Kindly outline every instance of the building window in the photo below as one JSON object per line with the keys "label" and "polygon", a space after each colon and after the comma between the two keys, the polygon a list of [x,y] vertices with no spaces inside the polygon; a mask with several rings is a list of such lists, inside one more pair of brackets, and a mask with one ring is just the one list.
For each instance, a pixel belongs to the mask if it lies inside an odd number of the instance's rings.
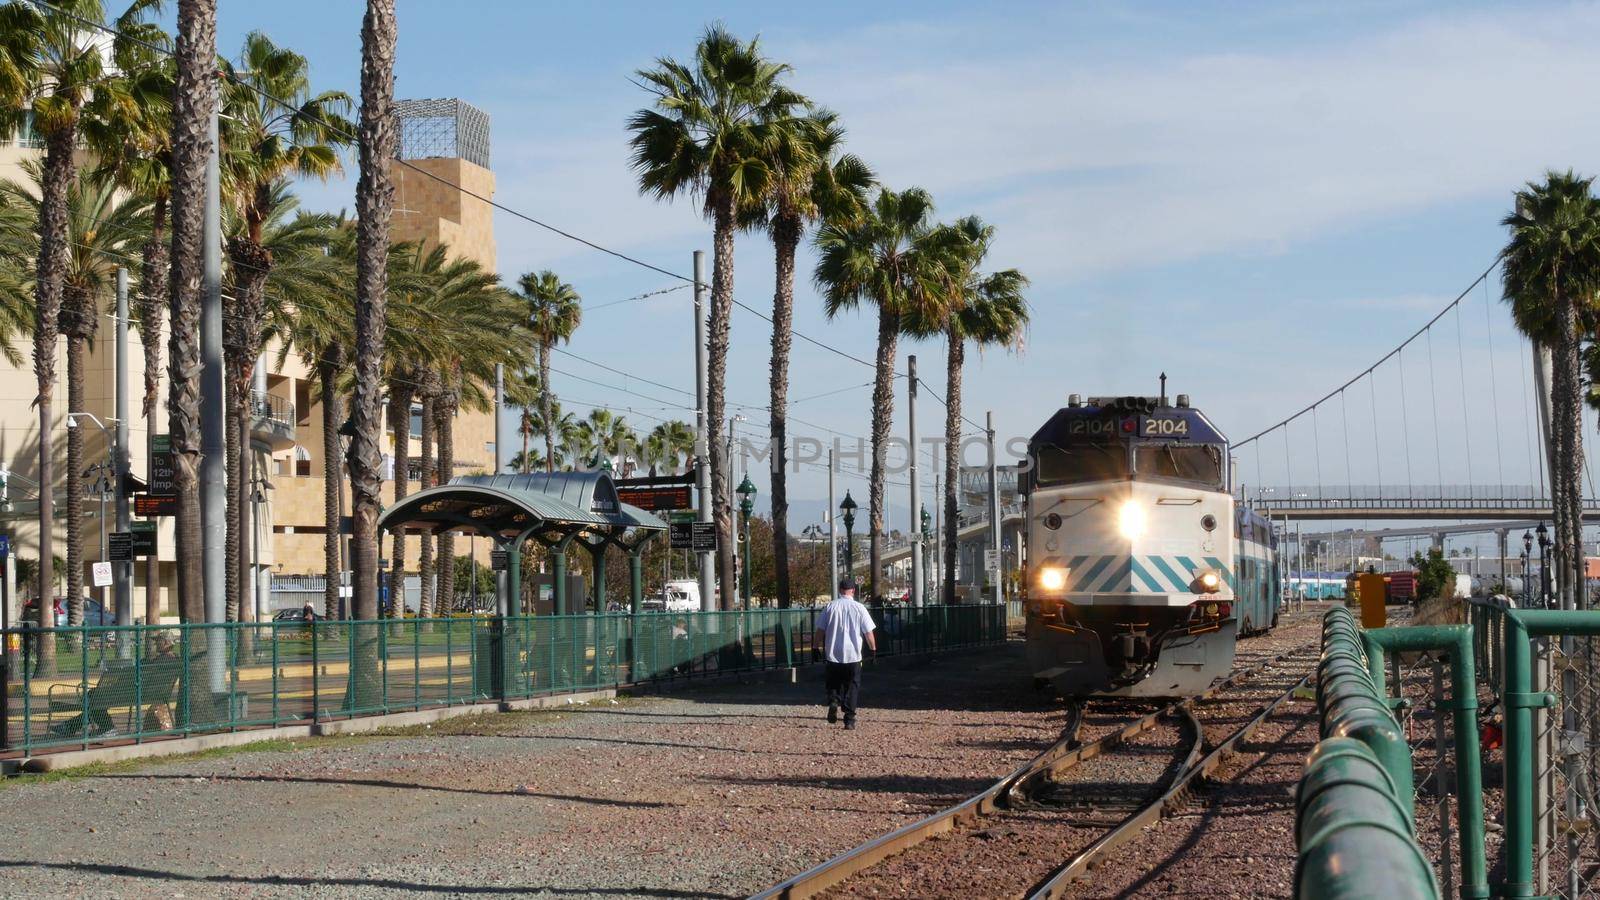
{"label": "building window", "polygon": [[420,438],[422,433],[422,407],[414,404],[411,408],[410,427],[410,436],[416,438]]}

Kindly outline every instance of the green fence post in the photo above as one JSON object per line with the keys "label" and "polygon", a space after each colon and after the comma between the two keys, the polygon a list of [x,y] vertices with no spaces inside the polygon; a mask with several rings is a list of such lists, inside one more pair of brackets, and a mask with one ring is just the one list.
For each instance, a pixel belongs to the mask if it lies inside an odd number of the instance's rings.
{"label": "green fence post", "polygon": [[448,619],[445,627],[446,647],[446,673],[445,706],[453,705],[453,634],[456,622],[453,617]]}
{"label": "green fence post", "polygon": [[1505,738],[1505,839],[1503,852],[1506,862],[1506,880],[1502,894],[1507,897],[1533,897],[1533,756],[1532,709],[1537,705],[1531,696],[1531,665],[1528,633],[1516,616],[1508,613],[1503,618],[1504,651],[1502,659],[1504,670]]}
{"label": "green fence post", "polygon": [[1477,713],[1476,674],[1472,652],[1476,631],[1469,625],[1457,645],[1452,661],[1452,698],[1458,777],[1457,809],[1462,851],[1462,897],[1467,898],[1488,898],[1490,894],[1487,880],[1485,850],[1485,829],[1481,774],[1481,759],[1476,717]]}
{"label": "green fence post", "polygon": [[310,626],[311,638],[311,657],[312,721],[316,722],[319,718],[321,709],[319,688],[320,674],[318,645],[319,641],[318,636],[319,628],[317,622],[313,619]]}
{"label": "green fence post", "polygon": [[421,684],[420,664],[421,648],[420,643],[421,621],[420,617],[412,622],[413,643],[414,700],[413,709],[421,709]]}

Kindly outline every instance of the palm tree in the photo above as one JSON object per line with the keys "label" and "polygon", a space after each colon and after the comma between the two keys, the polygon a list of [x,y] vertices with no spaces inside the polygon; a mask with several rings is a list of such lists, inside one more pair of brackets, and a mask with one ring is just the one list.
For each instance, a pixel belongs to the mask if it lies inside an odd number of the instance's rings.
{"label": "palm tree", "polygon": [[[931,323],[942,330],[947,342],[947,366],[944,475],[944,520],[954,523],[957,516],[957,491],[959,482],[962,388],[965,345],[969,341],[979,348],[998,346],[1011,350],[1020,350],[1029,318],[1028,304],[1022,294],[1029,280],[1014,268],[983,275],[980,269],[992,242],[994,229],[975,216],[969,216],[942,230],[942,242],[949,276],[941,322]],[[958,543],[955,527],[946,530],[943,595],[946,604],[955,603],[955,578]]]}
{"label": "palm tree", "polygon": [[[541,409],[545,422],[552,419],[551,405],[554,399],[550,389],[550,351],[555,344],[568,342],[581,321],[581,298],[572,286],[564,282],[551,270],[543,270],[537,273],[525,273],[518,281],[521,297],[525,303],[527,319],[538,346],[538,373]],[[553,471],[556,452],[554,435],[545,432],[547,471]]]}
{"label": "palm tree", "polygon": [[687,422],[672,420],[657,425],[650,433],[643,444],[644,460],[653,470],[658,466],[674,470],[678,469],[682,461],[694,453],[694,429]]}
{"label": "palm tree", "polygon": [[0,357],[13,366],[21,366],[24,357],[12,342],[31,334],[34,318],[33,285],[29,273],[36,252],[35,219],[26,208],[0,204]]}
{"label": "palm tree", "polygon": [[639,110],[630,119],[632,165],[638,175],[641,192],[666,200],[685,193],[703,197],[703,212],[714,224],[712,303],[709,319],[707,415],[715,513],[719,539],[720,594],[722,609],[734,607],[733,518],[727,499],[727,473],[722,438],[726,368],[734,285],[734,236],[739,210],[754,205],[768,195],[773,176],[768,154],[775,132],[787,128],[807,102],[804,97],[781,83],[791,68],[763,57],[758,39],[743,43],[719,25],[711,25],[698,43],[692,65],[669,58],[658,59],[655,68],[637,72],[643,87],[653,95],[652,108]]}
{"label": "palm tree", "polygon": [[774,131],[770,155],[773,174],[770,194],[742,217],[748,225],[762,227],[771,235],[775,253],[775,286],[770,380],[771,492],[772,533],[778,604],[784,609],[791,605],[788,565],[787,496],[786,474],[788,365],[791,350],[795,253],[806,226],[817,221],[857,222],[867,207],[867,194],[875,180],[871,169],[855,155],[839,155],[845,132],[832,112],[820,110]]}
{"label": "palm tree", "polygon": [[1592,180],[1569,172],[1547,172],[1543,183],[1531,182],[1515,195],[1515,210],[1501,221],[1510,231],[1503,264],[1504,297],[1511,305],[1516,326],[1534,342],[1552,350],[1551,464],[1556,546],[1562,594],[1575,604],[1583,582],[1581,405],[1583,388],[1580,354],[1581,335],[1593,329],[1596,311],[1594,298],[1600,287],[1600,201],[1592,195]]}
{"label": "palm tree", "polygon": [[932,198],[922,189],[912,188],[899,193],[882,188],[867,214],[855,223],[824,223],[814,240],[820,254],[813,279],[824,294],[825,310],[830,319],[865,302],[875,305],[878,315],[877,347],[872,408],[872,458],[870,480],[870,597],[876,594],[876,579],[880,575],[883,521],[885,449],[893,413],[893,381],[898,339],[907,322],[937,318],[931,311],[938,306],[943,271],[930,221],[933,210]]}
{"label": "palm tree", "polygon": [[536,417],[535,406],[541,398],[540,380],[537,371],[524,370],[516,371],[510,381],[504,384],[506,403],[520,410],[518,429],[521,436],[521,451],[512,467],[519,473],[528,474],[527,464],[530,460],[529,443],[532,434],[536,429]]}
{"label": "palm tree", "polygon": [[224,342],[228,411],[227,471],[226,604],[230,621],[239,618],[240,596],[248,563],[241,551],[241,538],[249,529],[247,460],[251,422],[251,378],[263,345],[263,329],[266,320],[265,285],[274,267],[274,256],[264,244],[264,231],[282,199],[284,180],[289,176],[325,178],[342,170],[338,155],[354,128],[344,119],[352,99],[342,91],[312,92],[307,59],[293,51],[276,46],[263,32],[247,34],[237,62],[223,62],[223,164],[231,209],[239,226],[228,235],[227,249],[232,282],[225,296]]}
{"label": "palm tree", "polygon": [[198,339],[207,158],[213,145],[207,131],[218,102],[215,73],[216,0],[179,0],[172,119],[171,215],[172,247],[169,274],[170,329],[168,414],[176,496],[177,590],[180,619],[186,622],[204,622],[204,605],[199,486],[200,434],[199,388],[202,365]]}
{"label": "palm tree", "polygon": [[[0,132],[13,133],[26,123],[42,138],[45,145],[35,277],[34,367],[38,392],[35,399],[39,420],[40,558],[53,556],[54,511],[52,487],[55,481],[52,401],[55,383],[55,358],[69,255],[68,194],[77,170],[75,153],[84,106],[98,94],[112,95],[124,89],[121,79],[109,77],[93,25],[105,21],[104,7],[98,0],[64,0],[47,6],[14,0],[0,7]],[[40,671],[54,671],[53,641],[42,641]],[[48,603],[40,603],[40,626],[53,628]],[[138,20],[143,2],[123,17]],[[40,597],[51,595],[41,573]]]}
{"label": "palm tree", "polygon": [[[63,279],[63,303],[59,321],[67,340],[68,424],[86,409],[85,364],[89,343],[94,339],[117,270],[141,242],[147,226],[149,202],[139,197],[122,194],[114,181],[91,173],[78,173],[68,190],[68,266]],[[83,475],[89,464],[84,452],[89,423],[77,420],[78,427],[68,427],[65,528],[67,541],[67,604],[69,625],[82,624],[84,559],[82,533]],[[31,161],[23,165],[32,185],[0,180],[0,203],[42,214],[36,192],[42,193],[43,167]]]}
{"label": "palm tree", "polygon": [[565,467],[570,457],[582,457],[582,436],[580,423],[572,413],[563,410],[559,401],[552,400],[550,410],[550,418],[546,419],[542,411],[534,413],[533,428],[540,433],[554,435],[554,456],[547,459],[541,456],[537,449],[529,450],[529,461],[531,468],[543,467],[551,471]]}
{"label": "palm tree", "polygon": [[341,221],[331,229],[328,259],[339,274],[329,280],[324,289],[303,292],[294,302],[295,327],[285,333],[278,366],[292,349],[316,374],[316,399],[321,409],[324,506],[324,617],[338,617],[339,589],[343,568],[340,545],[343,482],[339,430],[345,419],[341,381],[347,370],[352,339],[352,299],[345,288],[354,262],[353,229]]}
{"label": "palm tree", "polygon": [[[393,104],[394,61],[397,32],[394,0],[367,0],[362,31],[361,101],[356,202],[358,215],[355,338],[354,436],[350,450],[353,520],[354,613],[359,619],[377,617],[378,518],[381,507],[381,369],[385,355],[386,262],[393,202],[391,167],[397,138]],[[376,691],[374,668],[364,668],[363,696],[370,701],[368,689]],[[374,662],[377,647],[371,647],[372,658],[363,658],[363,663]]]}

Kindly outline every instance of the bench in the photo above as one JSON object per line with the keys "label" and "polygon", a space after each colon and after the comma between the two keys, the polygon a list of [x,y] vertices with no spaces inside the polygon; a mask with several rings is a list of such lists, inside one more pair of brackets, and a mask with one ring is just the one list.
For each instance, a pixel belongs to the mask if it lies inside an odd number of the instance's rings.
{"label": "bench", "polygon": [[[92,725],[96,734],[113,728],[112,709],[127,709],[126,730],[133,733],[139,715],[143,710],[172,702],[184,666],[181,657],[155,659],[138,665],[122,661],[105,669],[93,687],[82,684],[52,686],[47,693],[47,720],[52,722],[51,732],[60,735],[79,735],[88,733]],[[78,713],[77,718],[53,723],[57,712]],[[56,696],[60,689],[69,696]],[[204,654],[198,654],[190,660],[200,659]]]}

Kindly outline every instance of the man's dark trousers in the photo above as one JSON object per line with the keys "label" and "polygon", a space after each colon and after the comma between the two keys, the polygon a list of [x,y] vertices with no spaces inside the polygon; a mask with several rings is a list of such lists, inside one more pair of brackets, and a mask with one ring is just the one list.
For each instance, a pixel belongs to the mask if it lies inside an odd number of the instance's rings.
{"label": "man's dark trousers", "polygon": [[860,682],[861,662],[837,663],[829,661],[826,665],[825,680],[829,706],[837,706],[841,708],[846,725],[853,723],[856,718]]}

